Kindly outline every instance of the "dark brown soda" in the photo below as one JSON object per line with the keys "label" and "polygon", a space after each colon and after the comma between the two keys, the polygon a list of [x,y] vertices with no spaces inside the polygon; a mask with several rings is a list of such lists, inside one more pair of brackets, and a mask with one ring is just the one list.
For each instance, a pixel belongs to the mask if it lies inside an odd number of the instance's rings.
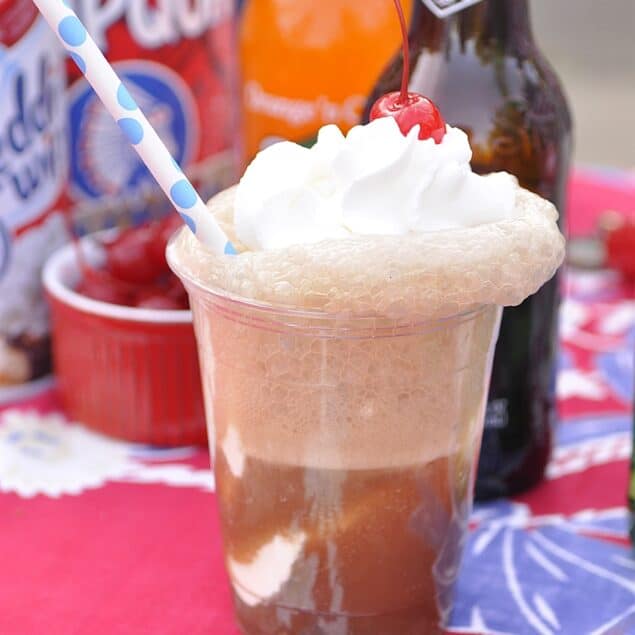
{"label": "dark brown soda", "polygon": [[[411,59],[410,90],[426,95],[438,105],[447,123],[462,128],[468,135],[473,151],[472,167],[477,172],[508,171],[516,176],[522,186],[552,201],[560,212],[560,226],[564,232],[565,190],[571,150],[571,119],[566,100],[557,77],[535,44],[530,25],[527,0],[482,0],[444,19],[437,17],[421,2],[417,2],[410,29],[409,43]],[[475,497],[482,499],[514,493],[529,487],[541,479],[551,452],[553,428],[555,421],[555,381],[558,307],[560,301],[559,280],[557,275],[518,307],[505,309],[495,355]],[[385,71],[369,99],[367,111],[378,96],[399,89],[402,61],[399,53]]]}
{"label": "dark brown soda", "polygon": [[[469,511],[470,475],[457,455],[439,458],[413,466],[361,469],[335,469],[291,466],[246,456],[241,476],[236,477],[221,452],[216,459],[217,490],[228,571],[235,587],[244,585],[235,595],[236,614],[244,635],[415,635],[440,633],[449,612],[452,591],[458,570]],[[302,543],[287,576],[273,594],[244,601],[259,583],[253,579],[251,589],[235,573],[235,563],[251,566],[263,549],[277,540],[294,540],[303,535]],[[260,569],[266,577],[270,565]],[[278,559],[272,566],[286,566]]]}

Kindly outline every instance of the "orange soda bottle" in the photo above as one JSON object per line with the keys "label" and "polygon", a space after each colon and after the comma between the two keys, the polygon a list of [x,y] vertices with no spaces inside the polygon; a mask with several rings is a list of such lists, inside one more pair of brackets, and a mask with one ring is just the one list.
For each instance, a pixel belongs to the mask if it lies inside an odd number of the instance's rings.
{"label": "orange soda bottle", "polygon": [[[244,7],[240,25],[239,44],[241,60],[245,159],[249,162],[259,150],[275,141],[286,139],[312,146],[318,130],[323,124],[336,123],[344,132],[360,122],[367,97],[381,71],[400,46],[401,36],[391,0],[321,0],[248,0]],[[405,15],[411,15],[413,0],[401,0]]]}

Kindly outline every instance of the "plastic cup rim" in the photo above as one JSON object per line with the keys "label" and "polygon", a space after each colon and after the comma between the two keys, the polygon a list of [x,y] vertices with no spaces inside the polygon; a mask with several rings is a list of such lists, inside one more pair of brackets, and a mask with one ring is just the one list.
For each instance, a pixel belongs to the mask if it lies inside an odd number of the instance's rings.
{"label": "plastic cup rim", "polygon": [[193,289],[205,297],[210,297],[216,300],[264,315],[314,320],[325,322],[334,322],[343,321],[354,323],[356,329],[373,328],[377,320],[394,321],[396,328],[430,328],[450,322],[463,321],[472,318],[486,310],[489,305],[481,304],[476,307],[445,316],[434,318],[415,316],[410,321],[408,318],[398,319],[370,315],[366,316],[350,315],[346,312],[328,312],[315,309],[305,309],[283,304],[275,304],[256,300],[230,292],[218,287],[207,286],[182,271],[174,260],[175,243],[182,229],[178,229],[172,236],[168,242],[166,253],[168,264],[173,271],[187,288],[189,293]]}

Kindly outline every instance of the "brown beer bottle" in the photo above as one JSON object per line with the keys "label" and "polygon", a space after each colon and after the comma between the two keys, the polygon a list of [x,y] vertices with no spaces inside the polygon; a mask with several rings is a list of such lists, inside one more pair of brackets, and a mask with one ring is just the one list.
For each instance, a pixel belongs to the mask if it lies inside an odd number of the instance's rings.
{"label": "brown beer bottle", "polygon": [[[447,123],[461,128],[468,134],[473,151],[472,167],[477,172],[508,171],[518,178],[521,185],[554,202],[560,212],[563,229],[564,196],[571,146],[571,118],[565,97],[555,74],[538,49],[532,36],[527,0],[419,0],[415,5],[409,40],[411,60],[409,89],[426,95],[438,105]],[[557,276],[518,307],[505,309],[495,357],[475,496],[481,499],[510,494],[525,489],[541,479],[550,455],[555,414],[555,380],[559,284]],[[368,109],[379,95],[399,89],[402,59],[399,53],[384,72],[368,101]]]}

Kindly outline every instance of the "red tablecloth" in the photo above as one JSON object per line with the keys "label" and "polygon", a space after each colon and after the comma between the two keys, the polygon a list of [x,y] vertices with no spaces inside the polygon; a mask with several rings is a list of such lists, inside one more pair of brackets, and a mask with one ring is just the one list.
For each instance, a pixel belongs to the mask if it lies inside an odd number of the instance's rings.
{"label": "red tablecloth", "polygon": [[[227,581],[223,569],[208,454],[201,449],[161,450],[137,447],[100,437],[64,420],[52,386],[43,385],[37,395],[13,396],[0,418],[0,635],[123,633],[236,635]],[[624,295],[617,277],[609,273],[570,273],[562,317],[562,350],[558,389],[561,417],[557,448],[544,483],[521,497],[475,507],[452,619],[452,632],[534,634],[635,633],[635,562],[628,547],[625,509],[635,337],[635,303]],[[586,171],[577,173],[571,188],[572,235],[588,232],[601,208],[635,213],[635,182],[630,177]]]}

